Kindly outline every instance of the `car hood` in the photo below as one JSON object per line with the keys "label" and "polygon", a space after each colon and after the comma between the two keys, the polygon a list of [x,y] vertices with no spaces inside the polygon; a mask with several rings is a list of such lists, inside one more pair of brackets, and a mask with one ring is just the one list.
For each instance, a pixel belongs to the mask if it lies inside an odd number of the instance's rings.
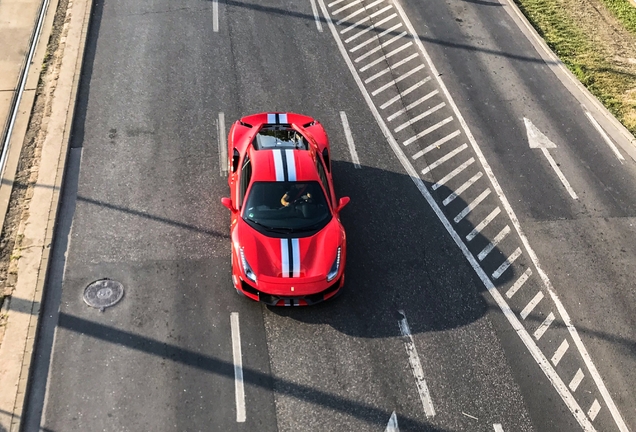
{"label": "car hood", "polygon": [[287,278],[320,279],[325,278],[336,257],[337,249],[341,244],[344,237],[344,231],[335,217],[321,230],[312,236],[299,238],[291,234],[285,237],[269,237],[257,231],[239,217],[236,228],[234,239],[243,250],[248,263],[257,276],[262,279],[277,278]]}

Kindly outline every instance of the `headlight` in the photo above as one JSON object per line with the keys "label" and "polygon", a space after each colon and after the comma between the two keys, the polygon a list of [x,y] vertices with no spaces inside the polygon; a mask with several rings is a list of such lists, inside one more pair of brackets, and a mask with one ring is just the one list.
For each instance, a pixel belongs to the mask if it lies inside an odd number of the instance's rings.
{"label": "headlight", "polygon": [[240,248],[240,254],[243,270],[248,279],[249,279],[255,283],[257,279],[255,274],[249,265],[245,257],[243,248]]}
{"label": "headlight", "polygon": [[330,270],[327,275],[327,280],[328,282],[334,279],[337,275],[339,271],[340,263],[341,251],[341,247],[338,247],[337,251],[337,255],[335,260]]}

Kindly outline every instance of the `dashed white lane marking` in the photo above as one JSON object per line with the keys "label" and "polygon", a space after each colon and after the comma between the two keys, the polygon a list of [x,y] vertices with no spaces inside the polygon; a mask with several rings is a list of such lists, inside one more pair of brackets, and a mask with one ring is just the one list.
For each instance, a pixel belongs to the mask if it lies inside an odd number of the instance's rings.
{"label": "dashed white lane marking", "polygon": [[585,113],[588,118],[592,124],[602,137],[611,149],[622,164],[625,159],[624,158],[616,146],[590,112],[586,111]]}
{"label": "dashed white lane marking", "polygon": [[552,323],[555,319],[555,315],[551,312],[550,313],[542,323],[535,331],[533,335],[537,341],[538,340],[539,340],[548,329]]}
{"label": "dashed white lane marking", "polygon": [[213,0],[212,3],[213,23],[213,32],[218,32],[219,30],[219,19],[218,17],[219,13],[218,0]]}
{"label": "dashed white lane marking", "polygon": [[[456,199],[459,196],[474,184],[478,180],[484,175],[480,170],[479,172],[465,182],[453,192],[443,200],[443,205],[446,206]],[[483,258],[479,259],[482,260]]]}
{"label": "dashed white lane marking", "polygon": [[509,289],[506,293],[507,298],[512,298],[513,295],[519,290],[532,274],[532,270],[528,267],[525,271]]}
{"label": "dashed white lane marking", "polygon": [[498,279],[521,254],[522,253],[520,248],[517,248],[500,266],[495,272],[493,272],[492,276],[494,279]]}
{"label": "dashed white lane marking", "polygon": [[393,411],[386,428],[384,432],[399,432],[399,430],[396,412],[394,411]]}
{"label": "dashed white lane marking", "polygon": [[490,253],[510,232],[510,228],[507,224],[495,237],[488,245],[484,247],[478,255],[478,260],[483,261]]}
{"label": "dashed white lane marking", "polygon": [[584,377],[584,374],[580,368],[579,368],[577,372],[571,381],[569,385],[570,391],[575,392]]}
{"label": "dashed white lane marking", "polygon": [[391,65],[383,70],[377,73],[365,80],[366,85],[367,84],[384,75],[392,70],[396,69],[400,66],[412,60],[413,59],[418,57],[418,53],[415,53],[411,55],[400,61],[396,63]]}
{"label": "dashed white lane marking", "polygon": [[475,162],[475,159],[471,157],[470,159],[463,163],[455,169],[434,184],[433,184],[431,189],[436,190],[441,187],[447,182],[460,173]]}
{"label": "dashed white lane marking", "polygon": [[597,399],[595,399],[587,414],[593,422],[594,421],[601,407]]}
{"label": "dashed white lane marking", "polygon": [[[426,78],[410,87],[406,90],[400,94],[390,99],[379,107],[382,109],[385,109],[394,103],[423,85],[432,79],[430,77],[426,77]],[[410,41],[407,45],[412,44]]]}
{"label": "dashed white lane marking", "polygon": [[[353,53],[372,43],[381,38],[387,34],[403,26],[404,25],[400,22],[395,25],[372,37],[350,49],[350,52]],[[379,25],[374,26],[377,28]]]}
{"label": "dashed white lane marking", "polygon": [[344,130],[346,139],[354,166],[355,168],[360,169],[361,167],[356,149],[346,114],[344,111],[340,111],[340,115]]}
{"label": "dashed white lane marking", "polygon": [[544,297],[544,296],[543,292],[539,291],[534,297],[524,308],[521,312],[520,314],[521,318],[525,320],[527,317]]}
{"label": "dashed white lane marking", "polygon": [[220,176],[226,176],[228,169],[228,160],[226,139],[225,130],[225,120],[223,112],[219,112],[218,117],[218,125],[217,125],[219,140],[218,138],[219,152],[219,158]]}
{"label": "dashed white lane marking", "polygon": [[232,312],[230,316],[231,324],[232,350],[234,368],[235,382],[236,419],[237,422],[245,422],[246,420],[245,394],[244,389],[242,359],[241,340],[239,322],[239,312]]}
{"label": "dashed white lane marking", "polygon": [[501,424],[493,424],[494,431],[497,432],[504,432],[504,430]]}
{"label": "dashed white lane marking", "polygon": [[402,74],[397,78],[384,85],[372,92],[372,95],[375,96],[388,88],[393,86],[424,68],[424,65],[419,65],[413,69],[403,74]]}
{"label": "dashed white lane marking", "polygon": [[446,106],[445,102],[441,102],[441,103],[408,120],[394,129],[395,132],[398,132],[429,116],[431,114],[437,111]]}
{"label": "dashed white lane marking", "polygon": [[[377,123],[391,148],[409,176],[472,267],[534,359],[555,389],[584,431],[594,431],[594,428],[565,384],[501,295],[491,280],[468,249],[440,208],[384,121],[371,96],[366,89],[351,60],[325,5],[324,0],[318,0],[323,14],[342,57]],[[484,156],[444,83],[441,79],[437,70],[419,38],[413,38],[432,73],[458,119],[495,190],[534,264],[541,276],[567,326],[571,326],[571,321],[555,293],[548,278],[542,271],[537,258],[520,226],[517,218]],[[617,410],[574,327],[570,331],[589,368],[593,370],[592,374],[603,395],[612,404],[611,409]],[[394,4],[411,35],[417,34],[401,6],[396,2]],[[620,414],[616,411],[620,420]]]}
{"label": "dashed white lane marking", "polygon": [[569,343],[568,342],[565,338],[558,348],[551,359],[552,362],[554,366],[557,366],[560,361],[563,357],[569,347]]}
{"label": "dashed white lane marking", "polygon": [[467,144],[464,144],[445,155],[433,162],[422,170],[422,174],[425,174],[436,168],[447,161],[455,156],[467,148]]}
{"label": "dashed white lane marking", "polygon": [[[468,235],[467,233],[466,240],[471,241],[488,225],[496,218],[496,216],[500,214],[501,210],[499,207],[497,207],[489,213]],[[471,158],[473,161],[475,160]]]}
{"label": "dashed white lane marking", "polygon": [[315,22],[317,29],[319,32],[323,32],[322,26],[320,20],[320,19],[315,1],[316,0],[310,0],[311,8],[312,8],[312,12],[314,16]]}
{"label": "dashed white lane marking", "polygon": [[490,189],[486,189],[477,197],[472,201],[454,218],[454,223],[458,223],[462,220],[488,196],[490,195],[491,191]]}
{"label": "dashed white lane marking", "polygon": [[[444,144],[461,133],[457,130],[452,133],[438,140],[432,144],[426,147],[413,155],[412,158],[415,160],[432,150],[438,148],[443,144]],[[433,91],[424,97],[427,97],[433,93],[437,93],[437,91]],[[406,107],[407,109],[410,105]]]}
{"label": "dashed white lane marking", "polygon": [[412,137],[404,141],[402,145],[406,146],[412,143],[434,131],[445,125],[453,121],[453,117],[450,116],[445,119],[433,125]]}
{"label": "dashed white lane marking", "polygon": [[427,417],[431,417],[435,416],[435,412],[429,390],[426,383],[423,370],[419,358],[404,311],[400,310],[399,313],[403,316],[399,323],[400,330],[404,339],[405,346],[409,359],[410,365],[414,375],[418,391],[423,407],[425,413]]}

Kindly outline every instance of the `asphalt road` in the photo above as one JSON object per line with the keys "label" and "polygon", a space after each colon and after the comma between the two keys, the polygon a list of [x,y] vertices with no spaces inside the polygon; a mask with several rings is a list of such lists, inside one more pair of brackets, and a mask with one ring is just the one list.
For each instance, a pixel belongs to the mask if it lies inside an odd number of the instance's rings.
{"label": "asphalt road", "polygon": [[[401,2],[406,14],[438,71],[437,75],[407,33],[407,21],[399,14],[372,30],[381,38],[341,55],[369,36],[346,40],[364,27],[345,30],[364,16],[376,23],[391,15],[390,3],[364,1],[369,10],[348,19],[359,7],[316,2],[330,13],[318,32],[310,1],[225,1],[143,2],[112,0],[95,3],[63,196],[26,419],[26,431],[116,430],[383,431],[395,410],[401,431],[505,430],[581,431],[583,419],[598,430],[620,430],[599,384],[536,267],[538,261],[548,276],[620,415],[631,429],[636,428],[634,291],[630,277],[635,271],[635,163],[617,160],[573,98],[535,52],[499,3],[481,1]],[[229,191],[219,163],[219,112],[229,124],[240,116],[260,111],[296,111],[316,117],[325,125],[333,146],[337,194],[353,199],[342,215],[349,244],[346,291],[336,300],[313,308],[274,309],[238,297],[231,288],[227,211],[219,202]],[[81,293],[90,282],[103,278],[119,280],[127,291],[119,304],[102,312],[85,306]],[[401,309],[407,317],[436,415],[426,416],[400,331]],[[239,316],[245,387],[246,422],[237,422],[230,314]],[[529,148],[524,116],[558,146],[548,150],[579,197],[573,200],[540,150]],[[339,112],[348,116],[362,169],[354,168]],[[496,293],[505,301],[520,327],[514,328]],[[509,202],[526,236],[520,234],[504,202]],[[551,313],[556,319],[538,338],[536,333]],[[490,253],[476,259],[489,243],[497,243]],[[499,212],[482,229],[480,223],[498,208]],[[419,175],[424,192],[418,188],[409,166]],[[475,140],[464,129],[457,112],[462,114]],[[536,252],[536,260],[523,244],[525,237]],[[469,203],[473,211],[454,222]],[[404,42],[404,51],[387,56]],[[573,387],[579,369],[584,377]]]}

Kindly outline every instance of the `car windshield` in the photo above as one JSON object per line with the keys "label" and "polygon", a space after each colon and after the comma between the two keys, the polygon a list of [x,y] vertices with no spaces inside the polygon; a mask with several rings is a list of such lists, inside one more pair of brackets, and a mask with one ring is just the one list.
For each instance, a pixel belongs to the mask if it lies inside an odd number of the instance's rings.
{"label": "car windshield", "polygon": [[250,190],[244,206],[243,219],[256,229],[281,233],[294,232],[310,232],[322,229],[331,219],[331,214],[323,190],[317,181],[308,182],[255,182]]}

